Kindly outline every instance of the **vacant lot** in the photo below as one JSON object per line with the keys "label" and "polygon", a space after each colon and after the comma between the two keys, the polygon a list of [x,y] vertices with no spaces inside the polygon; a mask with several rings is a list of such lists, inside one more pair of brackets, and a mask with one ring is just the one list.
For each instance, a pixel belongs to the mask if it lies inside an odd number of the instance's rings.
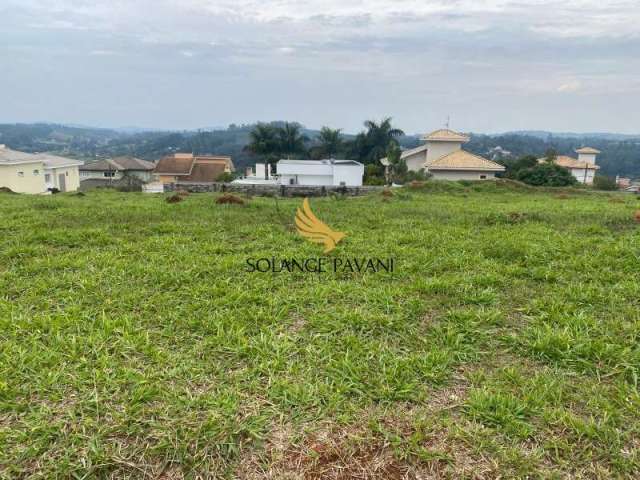
{"label": "vacant lot", "polygon": [[445,184],[383,196],[340,199],[310,199],[317,217],[348,235],[330,256],[395,258],[395,273],[248,273],[246,258],[317,257],[323,248],[296,235],[293,219],[301,200],[248,199],[246,205],[215,205],[215,196],[199,193],[172,205],[162,196],[109,192],[43,197],[0,194],[0,477],[155,478],[493,478],[498,477],[634,478],[640,475],[640,312],[640,225],[633,219],[639,200],[619,195],[533,191],[510,186]]}

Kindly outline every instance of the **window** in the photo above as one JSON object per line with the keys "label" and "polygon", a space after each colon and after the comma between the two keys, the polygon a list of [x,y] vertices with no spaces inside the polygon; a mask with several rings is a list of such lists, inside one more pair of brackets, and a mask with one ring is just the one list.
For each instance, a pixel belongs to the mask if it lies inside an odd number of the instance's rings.
{"label": "window", "polygon": [[24,177],[24,172],[22,171],[18,171],[20,172],[17,172],[18,177]]}
{"label": "window", "polygon": [[65,176],[69,177],[68,176],[68,172],[69,171],[65,172]]}
{"label": "window", "polygon": [[488,177],[485,175],[480,175],[480,179],[485,179]]}
{"label": "window", "polygon": [[39,170],[38,169],[34,169],[33,171],[33,175],[36,176],[40,175],[39,174]]}
{"label": "window", "polygon": [[295,183],[295,182],[294,178],[290,178],[289,180],[289,184],[292,185],[296,184]]}
{"label": "window", "polygon": [[49,183],[51,180],[51,174],[45,174],[44,177],[46,183]]}
{"label": "window", "polygon": [[115,171],[105,171],[104,173],[103,171],[103,176],[106,178],[111,178],[115,177]]}

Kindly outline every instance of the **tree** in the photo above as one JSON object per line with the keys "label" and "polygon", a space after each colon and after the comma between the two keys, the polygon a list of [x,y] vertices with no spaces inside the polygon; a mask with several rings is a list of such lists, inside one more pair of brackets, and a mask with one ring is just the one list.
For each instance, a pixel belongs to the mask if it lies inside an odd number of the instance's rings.
{"label": "tree", "polygon": [[261,157],[266,162],[274,161],[278,159],[279,144],[278,131],[272,125],[263,123],[258,123],[249,134],[249,142],[245,148],[248,151]]}
{"label": "tree", "polygon": [[602,175],[595,175],[593,183],[594,188],[598,190],[602,190],[613,191],[618,189],[618,186],[614,178]]}
{"label": "tree", "polygon": [[281,127],[277,128],[277,134],[279,149],[279,153],[289,158],[293,155],[305,153],[305,144],[309,141],[308,137],[301,133],[301,126],[296,123],[285,122],[285,124]]}
{"label": "tree", "polygon": [[401,157],[401,151],[398,144],[391,142],[387,151],[387,159],[388,163],[386,179],[388,183],[404,183],[408,169],[405,161]]}
{"label": "tree", "polygon": [[532,155],[526,155],[521,157],[514,161],[508,162],[504,162],[506,169],[505,176],[508,178],[516,178],[519,172],[522,170],[536,166],[539,163],[536,157]]}
{"label": "tree", "polygon": [[552,148],[548,148],[545,153],[544,160],[549,163],[554,163],[557,158],[557,151]]}
{"label": "tree", "polygon": [[573,185],[578,182],[573,175],[565,168],[550,162],[542,162],[532,167],[523,169],[518,172],[515,178],[528,184],[538,186],[568,186]]}
{"label": "tree", "polygon": [[319,136],[320,145],[317,147],[321,156],[334,158],[338,156],[343,147],[343,140],[341,134],[341,129],[333,129],[325,126],[321,128]]}
{"label": "tree", "polygon": [[356,137],[356,145],[359,151],[361,160],[366,163],[375,163],[385,156],[391,144],[398,144],[397,137],[404,135],[403,131],[392,126],[391,121],[391,117],[387,117],[378,123],[369,119],[363,123],[367,130]]}

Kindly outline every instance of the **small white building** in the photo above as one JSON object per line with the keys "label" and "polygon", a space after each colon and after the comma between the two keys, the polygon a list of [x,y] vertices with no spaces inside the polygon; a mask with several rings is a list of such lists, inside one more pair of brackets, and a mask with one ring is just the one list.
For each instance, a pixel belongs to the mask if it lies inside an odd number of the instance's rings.
{"label": "small white building", "polygon": [[[496,173],[505,172],[505,167],[497,163],[466,151],[462,149],[462,144],[469,141],[469,136],[447,129],[440,129],[423,136],[424,144],[413,149],[403,151],[400,158],[405,161],[409,171],[418,171],[422,170],[432,175],[434,179],[447,180],[483,180],[495,178]],[[386,157],[380,160],[384,166],[390,165]]]}
{"label": "small white building", "polygon": [[[591,185],[593,182],[596,172],[600,167],[596,163],[596,158],[597,154],[602,153],[598,150],[590,147],[583,147],[574,151],[579,154],[577,159],[569,156],[557,156],[554,161],[554,163],[568,169],[575,178],[580,183]],[[544,158],[541,158],[537,161],[541,163],[547,160]]]}
{"label": "small white building", "polygon": [[354,160],[338,160],[334,159],[314,160],[294,160],[282,159],[277,164],[277,173],[279,185],[288,185],[325,186],[362,186],[364,173],[364,165]]}
{"label": "small white building", "polygon": [[64,192],[77,190],[80,184],[79,169],[83,162],[67,158],[46,154],[34,154],[12,150],[0,144],[0,187],[6,187],[17,193],[29,193],[34,194],[45,193],[54,189]]}

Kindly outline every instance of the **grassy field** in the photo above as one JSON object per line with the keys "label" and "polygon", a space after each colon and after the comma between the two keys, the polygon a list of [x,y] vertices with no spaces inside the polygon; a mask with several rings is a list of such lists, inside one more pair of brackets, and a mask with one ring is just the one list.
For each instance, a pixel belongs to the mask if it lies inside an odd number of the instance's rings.
{"label": "grassy field", "polygon": [[635,197],[613,194],[537,191],[512,186],[443,184],[402,192],[387,200],[380,196],[310,200],[317,216],[347,236],[330,257],[394,257],[395,273],[247,273],[246,258],[319,257],[323,248],[296,235],[293,218],[301,199],[252,198],[244,205],[215,205],[213,194],[193,194],[180,203],[166,204],[164,196],[109,192],[47,197],[0,194],[0,478],[364,478],[637,478],[640,473],[640,338],[639,227],[633,217],[640,204]]}

